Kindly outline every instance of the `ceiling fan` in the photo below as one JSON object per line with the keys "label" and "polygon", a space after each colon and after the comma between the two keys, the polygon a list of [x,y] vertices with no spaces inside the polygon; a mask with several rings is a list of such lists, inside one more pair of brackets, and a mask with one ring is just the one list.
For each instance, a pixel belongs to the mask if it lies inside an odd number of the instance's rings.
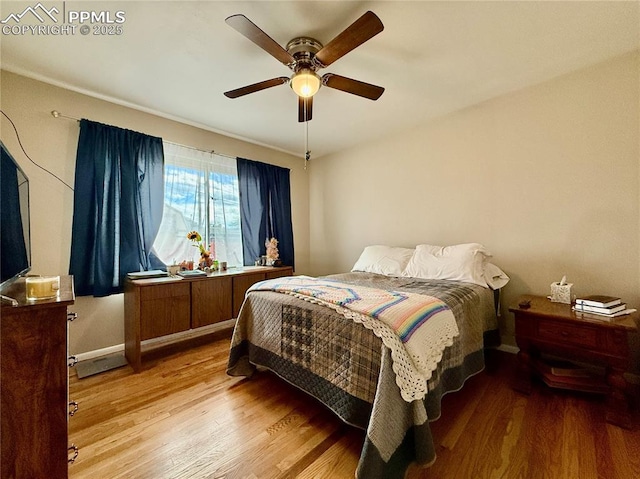
{"label": "ceiling fan", "polygon": [[298,122],[304,122],[312,120],[312,111],[313,97],[322,85],[373,100],[378,100],[385,88],[327,72],[321,78],[316,71],[328,66],[382,31],[384,27],[379,18],[372,12],[368,11],[327,44],[323,45],[317,40],[307,37],[297,37],[289,41],[285,49],[242,14],[232,15],[224,21],[241,34],[253,42],[293,71],[292,77],[282,76],[228,91],[223,94],[229,98],[235,98],[283,84],[289,84],[298,96]]}

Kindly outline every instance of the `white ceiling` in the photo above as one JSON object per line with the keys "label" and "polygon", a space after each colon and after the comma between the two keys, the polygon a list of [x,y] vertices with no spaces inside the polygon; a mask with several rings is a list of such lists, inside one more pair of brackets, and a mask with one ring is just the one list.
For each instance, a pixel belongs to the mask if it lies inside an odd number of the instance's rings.
{"label": "white ceiling", "polygon": [[[75,34],[63,36],[1,35],[1,67],[13,72],[302,156],[305,149],[305,128],[297,122],[297,98],[286,84],[232,100],[223,96],[224,91],[291,73],[286,67],[223,22],[228,15],[243,13],[282,46],[296,36],[311,36],[326,44],[369,9],[377,14],[385,26],[384,31],[319,73],[331,72],[387,88],[378,102],[323,87],[314,99],[313,119],[309,124],[309,146],[315,158],[420,124],[431,119],[640,48],[640,3],[612,1],[597,2],[425,1],[296,1],[220,2],[216,1],[60,2],[42,0],[43,6],[92,11],[126,12],[122,35],[100,36]],[[1,1],[0,19],[38,3]]]}

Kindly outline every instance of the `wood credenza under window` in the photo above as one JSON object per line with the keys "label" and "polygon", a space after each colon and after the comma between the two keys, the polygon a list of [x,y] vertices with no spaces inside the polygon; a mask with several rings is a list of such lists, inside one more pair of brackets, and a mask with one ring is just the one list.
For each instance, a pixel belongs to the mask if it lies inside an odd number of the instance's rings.
{"label": "wood credenza under window", "polygon": [[237,317],[246,292],[251,285],[263,280],[293,275],[292,267],[270,267],[248,267],[215,273],[205,277],[181,278],[169,277],[134,280],[127,280],[125,286],[125,357],[136,372],[140,372],[142,365],[142,341],[153,339],[207,326]]}
{"label": "wood credenza under window", "polygon": [[18,301],[18,305],[2,304],[0,322],[1,352],[0,356],[1,388],[1,479],[47,478],[56,479],[68,477],[68,465],[75,457],[78,449],[68,444],[68,418],[76,409],[71,410],[68,395],[68,373],[69,365],[67,323],[74,315],[68,315],[67,307],[75,302],[72,276],[61,276],[60,281],[60,294],[58,299],[27,302],[25,294],[25,281],[22,277],[1,293]]}

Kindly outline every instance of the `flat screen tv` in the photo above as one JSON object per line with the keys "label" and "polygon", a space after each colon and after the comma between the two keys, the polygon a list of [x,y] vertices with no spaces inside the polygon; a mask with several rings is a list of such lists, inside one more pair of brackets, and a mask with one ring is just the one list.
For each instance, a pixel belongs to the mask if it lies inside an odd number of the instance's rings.
{"label": "flat screen tv", "polygon": [[0,289],[26,273],[31,269],[31,256],[29,210],[29,183],[28,178],[2,142],[0,142],[1,152],[0,187]]}

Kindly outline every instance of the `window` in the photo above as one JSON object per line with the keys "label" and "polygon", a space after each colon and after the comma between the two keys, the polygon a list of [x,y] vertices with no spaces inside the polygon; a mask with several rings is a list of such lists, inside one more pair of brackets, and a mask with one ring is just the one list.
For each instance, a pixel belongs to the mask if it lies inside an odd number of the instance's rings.
{"label": "window", "polygon": [[243,253],[236,159],[170,143],[164,141],[165,168],[164,191],[164,207],[162,221],[153,248],[159,259],[166,264],[175,264],[185,260],[199,260],[199,251],[187,238],[187,234],[194,230],[199,232],[211,252],[214,259],[227,262],[230,267],[243,265]]}

